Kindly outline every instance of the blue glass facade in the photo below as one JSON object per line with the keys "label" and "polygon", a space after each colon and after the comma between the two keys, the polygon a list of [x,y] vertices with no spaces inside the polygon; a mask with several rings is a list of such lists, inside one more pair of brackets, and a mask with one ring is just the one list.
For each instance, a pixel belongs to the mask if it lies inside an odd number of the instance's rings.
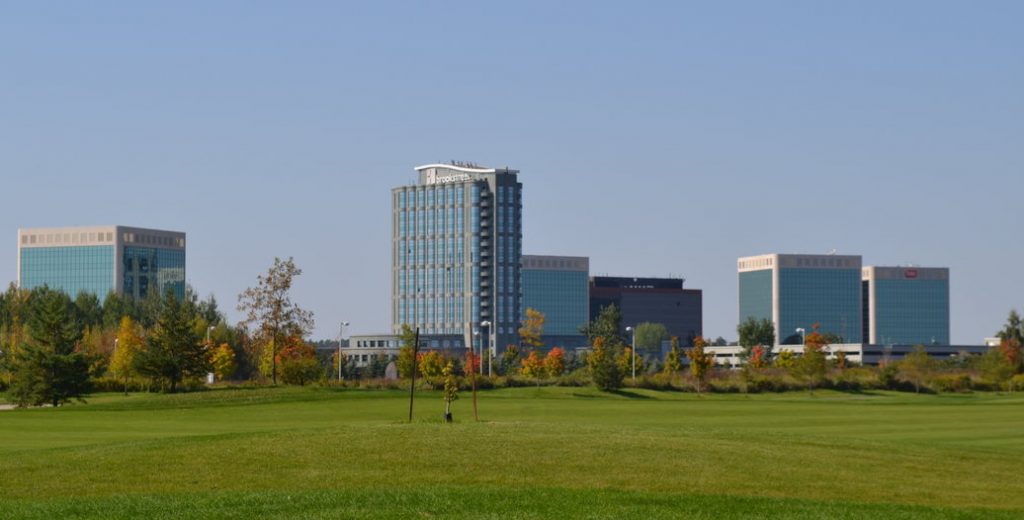
{"label": "blue glass facade", "polygon": [[150,292],[156,290],[160,296],[170,288],[178,298],[185,298],[185,251],[157,248],[130,246],[124,247],[122,262],[123,294],[139,298],[145,298]]}
{"label": "blue glass facade", "polygon": [[92,245],[86,246],[34,247],[20,249],[20,287],[28,289],[44,286],[65,292],[73,297],[82,292],[93,293],[101,298],[115,289],[115,247],[111,245]]}
{"label": "blue glass facade", "polygon": [[491,323],[488,333],[491,346],[504,346],[517,331],[522,314],[519,266],[521,251],[521,185],[517,182],[514,171],[497,171],[439,165],[420,167],[420,183],[393,189],[392,332],[399,333],[403,324],[420,328],[422,334],[434,336],[456,336],[468,343],[484,320]]}
{"label": "blue glass facade", "polygon": [[810,332],[815,323],[820,324],[819,332],[839,335],[845,343],[862,343],[861,274],[859,267],[851,269],[782,268],[779,272],[779,310],[777,335],[783,344],[800,344],[801,336],[794,331],[800,327]]}
{"label": "blue glass facade", "polygon": [[73,297],[82,292],[91,293],[102,299],[111,292],[137,298],[144,298],[150,294],[160,294],[169,288],[178,298],[185,298],[185,237],[183,233],[121,226],[96,226],[90,227],[38,228],[19,230],[19,285],[25,289],[46,286],[66,293]]}
{"label": "blue glass facade", "polygon": [[874,295],[875,309],[873,315],[875,322],[875,339],[882,344],[933,344],[950,345],[949,286],[948,280],[889,280],[881,279],[874,282]]}
{"label": "blue glass facade", "polygon": [[739,273],[739,322],[741,323],[751,317],[759,320],[763,319],[772,320],[773,316],[772,302],[773,290],[772,269],[743,272]]}
{"label": "blue glass facade", "polygon": [[589,277],[587,271],[560,271],[523,268],[522,274],[524,308],[531,308],[542,312],[545,316],[544,335],[578,335],[580,327],[586,324],[589,319],[588,303],[589,299]]}

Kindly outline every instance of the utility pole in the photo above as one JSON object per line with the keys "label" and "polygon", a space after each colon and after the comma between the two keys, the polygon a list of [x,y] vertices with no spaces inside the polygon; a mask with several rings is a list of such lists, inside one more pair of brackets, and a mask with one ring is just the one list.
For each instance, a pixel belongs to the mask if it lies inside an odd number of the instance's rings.
{"label": "utility pole", "polygon": [[338,363],[338,381],[342,381],[342,367],[343,363],[342,359],[342,345],[344,334],[344,328],[350,324],[344,321],[340,323],[340,329],[338,347],[337,353]]}
{"label": "utility pole", "polygon": [[419,341],[419,327],[417,327],[415,333],[415,339],[413,347],[413,366],[410,389],[409,416],[409,421],[411,424],[413,417],[413,408],[415,388],[417,366],[416,368],[416,361],[418,353]]}

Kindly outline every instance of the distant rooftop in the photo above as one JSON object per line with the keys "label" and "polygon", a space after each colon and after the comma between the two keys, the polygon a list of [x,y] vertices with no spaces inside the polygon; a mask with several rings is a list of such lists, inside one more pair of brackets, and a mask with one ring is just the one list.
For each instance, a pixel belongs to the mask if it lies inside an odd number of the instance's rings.
{"label": "distant rooftop", "polygon": [[453,160],[447,163],[439,162],[415,167],[415,170],[421,171],[433,168],[442,168],[460,172],[473,173],[518,173],[518,170],[512,170],[507,167],[501,168],[493,168],[482,166],[473,162],[467,161],[457,161]]}

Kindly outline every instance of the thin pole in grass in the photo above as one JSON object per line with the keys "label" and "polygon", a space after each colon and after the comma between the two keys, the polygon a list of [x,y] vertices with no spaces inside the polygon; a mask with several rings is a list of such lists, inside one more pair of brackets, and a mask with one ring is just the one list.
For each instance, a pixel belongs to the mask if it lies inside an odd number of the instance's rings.
{"label": "thin pole in grass", "polygon": [[413,346],[413,354],[412,358],[413,362],[413,366],[410,389],[409,416],[409,421],[411,424],[413,417],[413,408],[415,388],[417,364],[417,359],[419,343],[419,327],[417,327],[415,333],[415,338]]}
{"label": "thin pole in grass", "polygon": [[465,371],[472,383],[472,396],[474,419],[475,421],[479,421],[478,415],[477,400],[476,373],[476,364],[477,362],[475,354],[471,346],[467,351],[467,364],[468,370]]}

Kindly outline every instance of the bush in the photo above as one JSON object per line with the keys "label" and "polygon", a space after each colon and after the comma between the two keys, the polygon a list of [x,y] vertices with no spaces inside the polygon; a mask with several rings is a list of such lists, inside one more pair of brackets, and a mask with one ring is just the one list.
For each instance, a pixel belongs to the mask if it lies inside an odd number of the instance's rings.
{"label": "bush", "polygon": [[941,374],[934,377],[931,382],[932,389],[938,392],[967,392],[971,391],[973,387],[971,377],[966,374]]}
{"label": "bush", "polygon": [[627,380],[627,386],[653,390],[677,390],[672,384],[673,377],[671,374],[659,373],[649,375],[645,375],[638,377],[635,383],[631,380]]}
{"label": "bush", "polygon": [[1016,391],[1024,390],[1024,374],[1017,374],[1012,377],[1009,382],[1009,388],[1011,392]]}
{"label": "bush", "polygon": [[319,379],[323,376],[323,367],[317,358],[313,357],[303,357],[299,358],[284,358],[279,365],[279,374],[282,381],[286,384],[304,385],[315,381]]}
{"label": "bush", "polygon": [[[126,387],[125,380],[116,378],[105,377],[93,379],[93,392],[124,392]],[[132,392],[149,392],[152,384],[149,380],[130,378],[127,383],[127,391]]]}
{"label": "bush", "polygon": [[882,388],[889,389],[898,389],[899,385],[899,371],[898,366],[894,363],[890,363],[880,368],[878,372],[878,381]]}
{"label": "bush", "polygon": [[582,387],[591,385],[591,381],[585,369],[578,369],[568,374],[565,374],[555,380],[555,384],[558,386],[571,387]]}

